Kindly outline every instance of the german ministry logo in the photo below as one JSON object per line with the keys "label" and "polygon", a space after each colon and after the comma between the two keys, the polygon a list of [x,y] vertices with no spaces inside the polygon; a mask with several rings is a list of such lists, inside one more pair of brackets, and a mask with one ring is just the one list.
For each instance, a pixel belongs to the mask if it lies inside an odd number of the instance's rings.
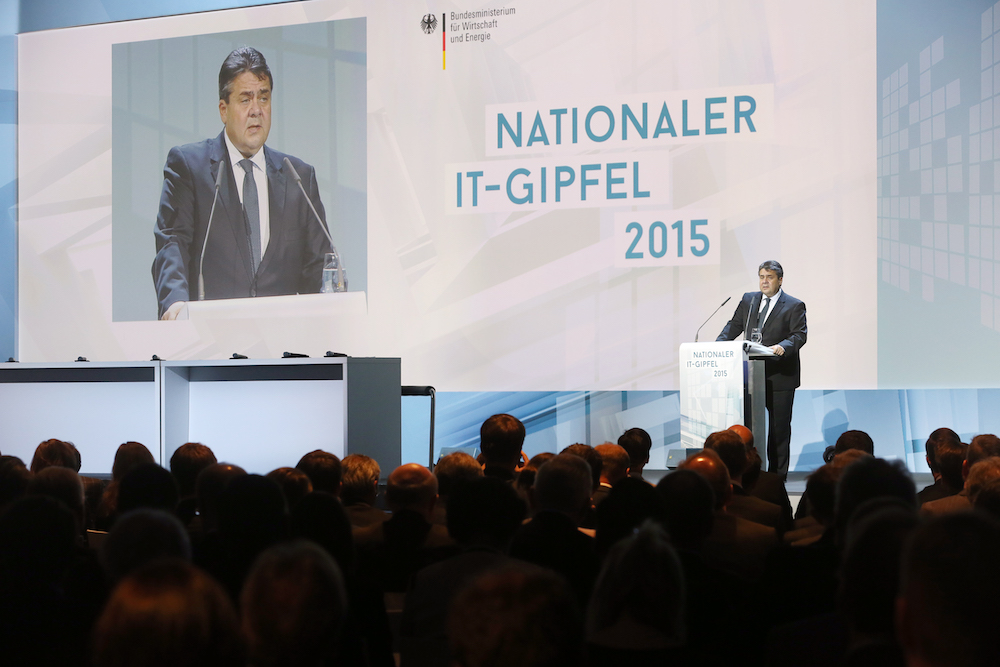
{"label": "german ministry logo", "polygon": [[421,28],[425,34],[431,34],[435,32],[438,22],[435,14],[425,14],[421,20]]}

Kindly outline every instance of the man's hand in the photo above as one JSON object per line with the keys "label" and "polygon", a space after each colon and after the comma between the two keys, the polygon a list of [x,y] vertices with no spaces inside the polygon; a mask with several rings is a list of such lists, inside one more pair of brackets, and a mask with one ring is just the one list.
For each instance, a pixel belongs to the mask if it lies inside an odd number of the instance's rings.
{"label": "man's hand", "polygon": [[769,348],[775,355],[780,356],[784,356],[784,348],[779,345],[774,345]]}
{"label": "man's hand", "polygon": [[168,320],[176,320],[181,310],[185,307],[187,302],[183,301],[177,301],[172,304],[163,314],[160,319],[165,321]]}

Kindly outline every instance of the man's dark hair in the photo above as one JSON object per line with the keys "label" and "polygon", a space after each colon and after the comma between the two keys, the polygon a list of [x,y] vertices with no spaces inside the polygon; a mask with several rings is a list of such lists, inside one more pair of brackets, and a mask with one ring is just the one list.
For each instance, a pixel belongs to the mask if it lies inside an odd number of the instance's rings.
{"label": "man's dark hair", "polygon": [[948,443],[956,446],[961,444],[961,438],[951,428],[943,427],[935,430],[929,435],[925,445],[925,449],[929,467],[932,473],[939,472],[940,460],[937,451],[941,443]]}
{"label": "man's dark hair", "polygon": [[155,459],[149,449],[139,442],[132,441],[128,441],[119,446],[116,452],[112,468],[112,480],[120,482],[130,471],[140,465],[148,463],[155,463]]}
{"label": "man's dark hair", "polygon": [[298,468],[282,467],[268,472],[266,477],[275,481],[281,488],[289,509],[293,507],[308,494],[313,492],[314,488],[308,475]]}
{"label": "man's dark hair", "polygon": [[120,516],[132,510],[144,507],[170,512],[175,512],[179,499],[179,493],[176,481],[171,473],[155,463],[148,463],[137,466],[122,479],[120,484],[117,511]]}
{"label": "man's dark hair", "polygon": [[170,471],[174,476],[177,482],[181,497],[193,497],[195,493],[195,486],[198,474],[205,468],[217,462],[216,457],[210,448],[200,443],[190,442],[182,445],[174,452],[169,461]]}
{"label": "man's dark hair", "polygon": [[966,468],[969,469],[978,462],[992,456],[1000,456],[1000,438],[992,434],[981,434],[974,437],[969,445],[966,455]]}
{"label": "man's dark hair", "polygon": [[579,457],[585,460],[590,465],[593,481],[593,489],[596,490],[600,485],[600,479],[603,466],[603,460],[593,447],[579,443],[575,443],[564,448],[561,453],[568,453]]}
{"label": "man's dark hair", "polygon": [[342,471],[342,483],[340,497],[345,506],[351,505],[363,502],[368,503],[372,502],[376,494],[375,489],[380,479],[380,468],[378,463],[370,457],[360,454],[350,454],[341,461]]}
{"label": "man's dark hair", "polygon": [[69,443],[56,439],[49,439],[39,444],[36,449],[30,465],[31,473],[37,473],[50,466],[59,466],[77,470],[77,452]]}
{"label": "man's dark hair", "polygon": [[651,519],[664,527],[667,522],[667,513],[663,496],[652,486],[644,481],[634,478],[624,478],[611,489],[606,499],[597,507],[596,514],[597,518],[595,544],[598,554],[603,558],[618,541],[633,534],[644,521]]}
{"label": "man's dark hair", "polygon": [[483,477],[483,470],[477,461],[470,455],[464,452],[454,452],[440,458],[434,468],[433,473],[438,481],[438,494],[443,497],[449,497],[459,485]]}
{"label": "man's dark hair", "polygon": [[480,431],[480,448],[487,462],[502,465],[506,465],[519,460],[526,433],[523,423],[514,416],[507,414],[499,414],[489,417],[482,425]]}
{"label": "man's dark hair", "polygon": [[827,464],[815,470],[808,476],[804,495],[808,500],[811,515],[821,524],[825,526],[832,524],[834,517],[836,490],[838,480],[843,469],[831,464]]}
{"label": "man's dark hair", "polygon": [[758,266],[758,273],[762,270],[774,271],[779,279],[783,279],[783,269],[780,263],[775,260],[766,260]]}
{"label": "man's dark hair", "polygon": [[621,446],[628,452],[630,459],[630,465],[633,470],[639,470],[647,463],[652,445],[652,441],[649,435],[645,430],[636,427],[628,429],[618,439],[617,443]]}
{"label": "man's dark hair", "polygon": [[0,457],[0,510],[9,503],[23,496],[33,475],[26,467],[21,459],[15,456],[4,455]]}
{"label": "man's dark hair", "polygon": [[564,579],[553,572],[536,568],[528,569],[510,569],[492,571],[478,578],[455,598],[449,616],[448,631],[454,663],[457,667],[485,667],[489,665],[517,665],[521,667],[568,667],[583,664],[583,619],[575,597]]}
{"label": "man's dark hair", "polygon": [[192,553],[191,546],[187,532],[176,516],[170,513],[150,508],[140,508],[124,515],[117,520],[108,535],[100,554],[101,563],[110,579],[116,582],[131,572],[146,564],[164,558],[176,558],[190,562]]}
{"label": "man's dark hair", "polygon": [[834,447],[834,455],[853,449],[863,451],[874,456],[874,444],[872,439],[866,432],[859,430],[848,430],[839,436]]}
{"label": "man's dark hair", "polygon": [[936,463],[937,469],[943,481],[954,490],[960,490],[964,485],[962,469],[967,453],[968,445],[957,440],[943,439],[938,441],[934,448],[934,454],[933,459]]}
{"label": "man's dark hair", "polygon": [[243,627],[247,640],[250,663],[262,667],[285,665],[318,665],[335,664],[342,630],[349,611],[342,573],[333,558],[316,544],[304,539],[273,546],[259,556],[247,578],[242,595]]}
{"label": "man's dark hair", "polygon": [[449,535],[462,546],[481,542],[505,551],[515,531],[519,528],[527,513],[527,507],[512,486],[503,480],[493,477],[480,477],[456,486],[452,492],[447,514],[447,524]]}
{"label": "man's dark hair", "polygon": [[27,487],[26,495],[40,495],[53,498],[64,504],[73,514],[78,523],[78,532],[81,532],[85,524],[85,513],[83,485],[78,474],[70,468],[59,466],[50,466],[34,475]]}
{"label": "man's dark hair", "polygon": [[341,460],[334,454],[317,449],[304,455],[294,467],[306,474],[311,482],[314,490],[328,493],[339,496],[343,473]]}
{"label": "man's dark hair", "polygon": [[917,529],[904,550],[901,568],[900,599],[897,636],[906,656],[920,656],[922,664],[955,667],[976,667],[1000,664],[1000,642],[996,642],[995,631],[1000,622],[1000,571],[995,564],[1000,549],[1000,524],[981,512],[957,512],[933,518]]}
{"label": "man's dark hair", "polygon": [[537,510],[552,510],[570,514],[580,512],[589,507],[592,490],[592,474],[589,466],[584,459],[569,453],[562,453],[545,462],[539,469],[535,478],[533,495]]}
{"label": "man's dark hair", "polygon": [[888,461],[874,457],[864,456],[843,469],[837,485],[835,504],[835,520],[839,535],[843,536],[850,518],[856,509],[866,501],[874,498],[885,497],[898,498],[908,506],[915,509],[917,505],[915,484],[901,461]]}
{"label": "man's dark hair", "polygon": [[272,91],[274,86],[271,72],[263,55],[253,47],[244,46],[236,49],[229,54],[223,63],[219,73],[219,99],[228,102],[231,91],[232,83],[237,77],[245,72],[249,72],[253,74],[259,79],[267,78]]}
{"label": "man's dark hair", "polygon": [[746,469],[749,463],[747,450],[740,436],[733,431],[725,430],[712,433],[706,439],[704,445],[705,449],[713,450],[719,455],[729,472],[730,479],[738,479]]}
{"label": "man's dark hair", "polygon": [[665,500],[666,526],[673,542],[679,548],[699,551],[712,530],[714,519],[715,496],[710,484],[703,476],[692,470],[681,469],[664,476],[655,488]]}

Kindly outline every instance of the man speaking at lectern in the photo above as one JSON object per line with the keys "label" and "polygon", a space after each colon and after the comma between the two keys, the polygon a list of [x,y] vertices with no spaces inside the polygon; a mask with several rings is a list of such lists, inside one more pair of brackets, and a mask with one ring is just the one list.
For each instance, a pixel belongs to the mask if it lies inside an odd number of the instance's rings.
{"label": "man speaking at lectern", "polygon": [[807,336],[806,309],[803,302],[782,291],[783,269],[777,261],[769,260],[762,263],[758,270],[760,292],[745,292],[734,314],[716,340],[721,341],[735,340],[742,332],[747,340],[754,329],[761,329],[761,343],[772,351],[778,358],[765,360],[765,390],[768,419],[767,454],[769,470],[785,478],[789,467],[789,449],[794,391],[800,384],[799,349],[805,344]]}
{"label": "man speaking at lectern", "polygon": [[204,298],[216,299],[320,292],[325,254],[333,249],[296,181],[297,173],[320,218],[325,218],[313,167],[264,145],[271,126],[272,75],[262,53],[248,46],[234,50],[224,61],[219,74],[219,113],[225,128],[216,138],[172,148],[167,158],[155,234],[157,252],[152,268],[161,319],[175,319],[188,299],[197,297],[203,248]]}

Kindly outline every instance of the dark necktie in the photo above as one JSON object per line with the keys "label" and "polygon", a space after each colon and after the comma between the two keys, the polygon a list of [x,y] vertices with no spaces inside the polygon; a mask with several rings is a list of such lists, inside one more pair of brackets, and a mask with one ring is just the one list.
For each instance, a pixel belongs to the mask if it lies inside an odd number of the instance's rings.
{"label": "dark necktie", "polygon": [[250,243],[254,272],[256,272],[261,260],[261,249],[260,226],[259,204],[257,187],[253,173],[253,162],[249,159],[243,159],[238,163],[245,171],[243,186],[243,205],[249,227]]}
{"label": "dark necktie", "polygon": [[770,297],[765,297],[765,303],[764,307],[760,312],[758,318],[759,326],[762,330],[769,309]]}

